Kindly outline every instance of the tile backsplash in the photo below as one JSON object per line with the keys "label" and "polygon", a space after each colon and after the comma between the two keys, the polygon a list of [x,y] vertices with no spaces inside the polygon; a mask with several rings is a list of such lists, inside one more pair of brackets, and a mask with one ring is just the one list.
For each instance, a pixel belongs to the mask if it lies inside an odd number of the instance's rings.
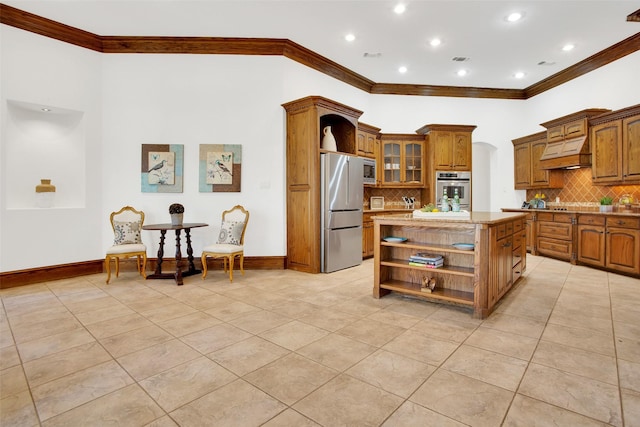
{"label": "tile backsplash", "polygon": [[410,197],[415,197],[415,207],[417,208],[422,206],[420,198],[421,198],[421,190],[412,188],[408,189],[384,188],[379,188],[365,187],[363,201],[364,209],[369,209],[370,197],[375,197],[380,196],[384,197],[385,209],[404,209],[405,204],[402,198],[403,196]]}
{"label": "tile backsplash", "polygon": [[632,194],[634,203],[638,203],[640,196],[640,185],[618,185],[614,186],[592,185],[592,176],[590,168],[579,168],[581,169],[567,170],[564,171],[564,188],[558,189],[527,190],[526,194],[527,200],[533,199],[536,193],[545,193],[547,203],[554,203],[558,196],[560,203],[592,203],[597,205],[602,197],[607,196],[611,196],[616,204],[622,194]]}

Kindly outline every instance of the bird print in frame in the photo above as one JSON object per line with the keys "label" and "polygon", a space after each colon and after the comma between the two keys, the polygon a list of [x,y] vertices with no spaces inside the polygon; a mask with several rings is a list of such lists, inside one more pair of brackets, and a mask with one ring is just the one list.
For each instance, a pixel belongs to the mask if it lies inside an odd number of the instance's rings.
{"label": "bird print in frame", "polygon": [[175,185],[175,153],[170,151],[166,152],[150,151],[148,154],[148,164],[149,168],[147,177],[148,177],[148,184],[169,185]]}
{"label": "bird print in frame", "polygon": [[206,184],[231,184],[233,181],[233,152],[207,152],[206,169]]}

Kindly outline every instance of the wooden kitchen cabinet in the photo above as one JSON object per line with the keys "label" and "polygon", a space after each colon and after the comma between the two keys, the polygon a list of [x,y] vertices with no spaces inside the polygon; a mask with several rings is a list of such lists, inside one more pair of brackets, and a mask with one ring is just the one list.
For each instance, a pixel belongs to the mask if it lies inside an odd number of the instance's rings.
{"label": "wooden kitchen cabinet", "polygon": [[594,184],[634,184],[640,182],[640,104],[603,115],[590,120],[591,129],[592,151],[592,178]]}
{"label": "wooden kitchen cabinet", "polygon": [[356,155],[376,159],[379,148],[378,147],[379,142],[378,141],[380,129],[364,123],[359,122],[356,134],[357,143],[356,144],[357,150]]}
{"label": "wooden kitchen cabinet", "polygon": [[325,126],[330,126],[337,143],[338,152],[356,154],[356,131],[361,111],[319,96],[311,96],[283,104],[286,114],[286,192],[287,214],[287,268],[310,273],[319,273],[321,269],[321,253],[320,206],[321,200],[320,177],[320,159],[322,132]]}
{"label": "wooden kitchen cabinet", "polygon": [[420,135],[408,134],[382,134],[380,142],[380,160],[379,165],[381,180],[381,186],[400,187],[407,187],[420,188],[424,186],[425,178],[424,139]]}
{"label": "wooden kitchen cabinet", "polygon": [[638,275],[640,271],[640,218],[631,217],[596,215],[580,215],[578,219],[578,262],[614,270],[620,272]]}
{"label": "wooden kitchen cabinet", "polygon": [[540,158],[547,144],[547,132],[540,132],[538,133],[512,140],[514,147],[514,185],[515,189],[533,189],[556,188],[563,188],[564,180],[563,172],[560,170],[550,170],[542,169],[540,163]]}
{"label": "wooden kitchen cabinet", "polygon": [[511,222],[509,222],[490,228],[490,237],[491,253],[496,255],[490,260],[489,267],[489,273],[491,278],[488,293],[489,305],[493,306],[512,286],[522,275],[526,267],[526,234],[524,233],[525,219],[518,219]]}
{"label": "wooden kitchen cabinet", "polygon": [[569,261],[575,264],[576,258],[573,245],[574,239],[574,225],[576,222],[576,218],[575,214],[548,212],[539,212],[537,215],[537,238],[536,247],[538,253]]}
{"label": "wooden kitchen cabinet", "polygon": [[373,228],[374,226],[372,217],[376,214],[370,213],[363,213],[363,224],[362,247],[362,253],[363,259],[372,257],[374,253],[374,239],[373,235],[374,231]]}
{"label": "wooden kitchen cabinet", "polygon": [[600,215],[579,215],[578,219],[577,244],[578,248],[577,253],[577,257],[579,262],[598,266],[601,267],[606,267],[605,256],[605,237],[606,227],[605,229],[606,220],[604,216]]}
{"label": "wooden kitchen cabinet", "polygon": [[451,125],[429,124],[417,130],[416,133],[426,135],[426,139],[429,153],[429,163],[430,169],[435,175],[435,171],[472,171],[472,139],[471,135],[476,126],[458,125]]}
{"label": "wooden kitchen cabinet", "polygon": [[635,274],[640,274],[640,218],[620,217],[612,217],[607,217],[606,228],[606,236],[605,251],[606,267],[611,268],[617,271]]}
{"label": "wooden kitchen cabinet", "polygon": [[427,156],[427,175],[425,179],[426,185],[425,197],[423,197],[423,203],[435,203],[439,195],[435,194],[436,190],[436,173],[440,171],[472,171],[472,133],[476,126],[468,125],[428,124],[415,131],[417,134],[424,135],[426,146]]}
{"label": "wooden kitchen cabinet", "polygon": [[585,135],[587,131],[587,123],[585,119],[581,118],[570,122],[549,127],[547,130],[547,138],[550,143],[556,142],[576,137]]}

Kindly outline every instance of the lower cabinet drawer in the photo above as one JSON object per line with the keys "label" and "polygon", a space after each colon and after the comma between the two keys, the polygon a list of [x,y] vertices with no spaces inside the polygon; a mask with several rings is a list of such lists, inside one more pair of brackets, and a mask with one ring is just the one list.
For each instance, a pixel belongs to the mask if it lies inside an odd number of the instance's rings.
{"label": "lower cabinet drawer", "polygon": [[549,237],[555,239],[559,239],[572,240],[572,224],[549,222],[538,222],[538,236],[543,237]]}
{"label": "lower cabinet drawer", "polygon": [[549,255],[566,260],[570,260],[573,252],[572,241],[563,240],[555,239],[544,237],[538,237],[538,243],[537,248],[540,253]]}
{"label": "lower cabinet drawer", "polygon": [[522,275],[523,274],[521,266],[523,265],[519,264],[513,267],[512,276],[512,280],[514,284]]}

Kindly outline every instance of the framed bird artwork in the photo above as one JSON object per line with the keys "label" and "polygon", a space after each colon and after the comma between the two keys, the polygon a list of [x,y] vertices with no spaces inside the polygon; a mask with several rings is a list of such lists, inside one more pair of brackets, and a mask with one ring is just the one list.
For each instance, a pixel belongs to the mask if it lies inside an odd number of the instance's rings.
{"label": "framed bird artwork", "polygon": [[242,146],[239,144],[201,144],[199,148],[199,188],[200,192],[241,192],[241,186]]}
{"label": "framed bird artwork", "polygon": [[183,160],[184,146],[176,144],[142,144],[141,171],[141,192],[169,193],[183,192]]}

